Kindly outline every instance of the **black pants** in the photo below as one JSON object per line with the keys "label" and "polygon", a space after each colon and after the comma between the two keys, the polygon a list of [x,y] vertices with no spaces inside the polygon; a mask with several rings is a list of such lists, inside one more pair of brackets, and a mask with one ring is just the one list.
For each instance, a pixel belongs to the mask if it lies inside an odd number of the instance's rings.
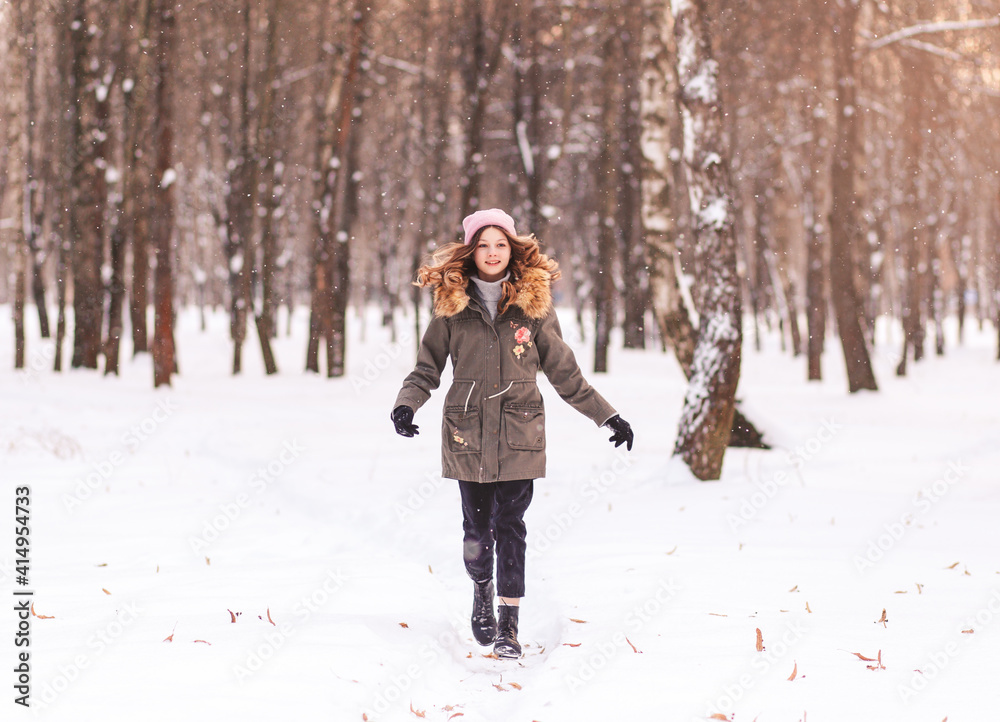
{"label": "black pants", "polygon": [[464,560],[467,572],[474,581],[484,581],[493,578],[495,549],[497,574],[497,594],[502,597],[519,598],[524,596],[525,590],[524,580],[526,548],[526,529],[523,517],[531,501],[533,492],[533,480],[520,480],[486,483],[459,481],[463,512],[464,546]]}

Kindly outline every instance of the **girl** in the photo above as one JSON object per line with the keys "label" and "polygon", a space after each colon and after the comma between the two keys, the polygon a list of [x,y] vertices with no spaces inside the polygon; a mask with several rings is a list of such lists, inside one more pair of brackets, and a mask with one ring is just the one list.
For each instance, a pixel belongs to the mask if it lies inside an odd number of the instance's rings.
{"label": "girl", "polygon": [[[475,211],[463,220],[464,242],[443,245],[419,271],[416,286],[433,288],[435,314],[423,337],[414,371],[405,378],[391,415],[397,433],[410,438],[419,432],[412,418],[437,387],[449,355],[452,359],[454,380],[445,400],[442,431],[442,476],[458,480],[462,499],[465,567],[474,584],[472,632],[479,645],[492,645],[498,658],[519,658],[522,651],[517,639],[519,603],[524,594],[526,531],[523,517],[532,497],[534,479],[545,476],[545,441],[543,401],[535,381],[540,368],[562,398],[595,423],[613,430],[612,442],[632,448],[632,429],[584,378],[570,348],[564,342],[552,303],[550,284],[560,276],[557,263],[540,252],[535,236],[517,236],[513,219],[501,209]],[[494,615],[494,553],[496,558],[499,623]]]}

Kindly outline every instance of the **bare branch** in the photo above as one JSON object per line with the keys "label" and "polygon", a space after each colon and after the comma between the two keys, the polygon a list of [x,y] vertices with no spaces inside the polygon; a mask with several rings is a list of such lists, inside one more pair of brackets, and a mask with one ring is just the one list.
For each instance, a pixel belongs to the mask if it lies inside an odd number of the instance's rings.
{"label": "bare branch", "polygon": [[1000,25],[1000,16],[992,18],[963,21],[948,21],[921,23],[895,31],[878,39],[871,41],[864,50],[873,51],[902,40],[925,34],[986,28]]}

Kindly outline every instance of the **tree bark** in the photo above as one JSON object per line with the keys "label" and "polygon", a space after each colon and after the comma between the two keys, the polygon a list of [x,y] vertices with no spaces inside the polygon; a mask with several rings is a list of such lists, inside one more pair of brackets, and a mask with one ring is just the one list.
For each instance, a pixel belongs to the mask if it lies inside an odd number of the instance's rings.
{"label": "tree bark", "polygon": [[30,272],[31,295],[35,304],[42,338],[50,338],[50,331],[42,272],[45,256],[38,243],[42,220],[42,203],[35,200],[39,181],[35,158],[35,130],[39,120],[36,86],[37,76],[37,42],[35,6],[24,3],[16,5],[21,16],[21,34],[24,51],[25,110],[23,124],[24,172],[23,197],[23,213],[24,241],[27,249]]}
{"label": "tree bark", "polygon": [[171,377],[176,368],[175,347],[173,332],[173,250],[171,242],[174,222],[173,196],[174,172],[172,165],[173,113],[172,103],[173,97],[174,37],[175,33],[174,0],[157,0],[158,34],[156,44],[157,81],[155,103],[156,115],[154,135],[156,146],[156,173],[159,183],[154,195],[151,232],[156,261],[154,297],[154,336],[152,350],[154,378],[154,387],[171,384]]}
{"label": "tree bark", "polygon": [[[130,163],[136,159],[130,153],[130,147],[135,142],[134,93],[134,80],[131,76],[133,71],[127,37],[116,39],[117,46],[115,54],[119,73],[124,76],[121,116],[122,134],[122,157],[124,161],[120,184],[121,191],[112,205],[110,238],[111,274],[108,287],[107,335],[104,343],[105,375],[119,374],[120,351],[121,337],[124,331],[123,312],[126,290],[126,251],[129,234],[129,207],[131,203],[131,186],[134,170]],[[119,26],[123,31],[132,22],[131,3],[121,0],[119,7]]]}
{"label": "tree bark", "polygon": [[253,228],[254,188],[255,169],[251,156],[250,119],[250,80],[251,4],[249,0],[244,0],[241,11],[243,22],[240,73],[237,95],[239,114],[236,133],[235,154],[229,161],[235,166],[229,176],[230,190],[226,198],[228,229],[227,254],[230,264],[231,318],[231,336],[233,343],[232,374],[237,375],[242,372],[242,352],[247,333],[247,318],[252,305],[251,283],[254,261],[252,232]]}
{"label": "tree bark", "polygon": [[613,264],[616,235],[616,209],[618,197],[617,189],[619,177],[616,149],[618,133],[617,126],[619,105],[616,96],[619,63],[617,33],[609,33],[603,45],[602,94],[602,130],[601,145],[596,163],[596,185],[598,197],[598,231],[597,266],[595,270],[594,290],[595,333],[594,373],[608,372],[608,351],[611,330],[614,325],[614,297]]}
{"label": "tree bark", "polygon": [[[261,320],[258,325],[264,329],[268,348],[270,339],[276,337],[277,309],[277,236],[275,225],[282,175],[281,150],[277,142],[278,118],[276,111],[276,95],[275,80],[278,67],[277,38],[277,0],[268,0],[266,7],[267,27],[265,43],[265,69],[261,84],[262,104],[258,115],[262,119],[258,126],[256,152],[261,188],[261,202],[262,210],[260,235],[261,257],[261,306],[259,316]],[[262,346],[265,358],[270,351]]]}
{"label": "tree bark", "polygon": [[832,7],[833,17],[834,57],[837,86],[835,113],[836,132],[831,177],[832,202],[830,216],[831,249],[830,268],[833,303],[847,371],[848,385],[851,393],[864,389],[877,390],[864,331],[861,323],[862,309],[856,286],[856,264],[854,260],[854,248],[859,227],[855,179],[856,158],[859,152],[857,121],[855,54],[857,20],[860,9],[859,0],[846,0]]}
{"label": "tree bark", "polygon": [[[150,159],[154,155],[146,136],[152,133],[151,99],[154,81],[153,60],[148,52],[137,52],[134,75],[125,79],[133,82],[132,90],[125,102],[132,120],[126,127],[126,178],[123,221],[127,244],[131,247],[131,282],[129,298],[129,313],[134,356],[149,351],[147,312],[149,301],[149,271],[150,227],[148,214],[142,210],[151,207],[156,181]],[[137,15],[132,21],[137,29],[139,48],[149,47],[152,41],[151,28],[154,12],[153,0],[137,0]]]}
{"label": "tree bark", "polygon": [[642,65],[641,61],[643,16],[642,3],[636,2],[625,5],[625,26],[622,38],[622,70],[624,83],[620,103],[620,112],[622,131],[618,213],[616,222],[622,241],[622,272],[624,279],[622,298],[623,314],[622,324],[624,348],[645,349],[645,314],[649,301],[649,287],[640,217],[642,201],[641,182],[642,173],[641,114],[641,89]]}
{"label": "tree bark", "polygon": [[86,0],[76,0],[69,29],[72,59],[69,105],[72,113],[71,127],[74,149],[70,191],[72,200],[69,210],[74,319],[74,336],[71,366],[96,369],[101,348],[101,330],[103,315],[103,288],[100,273],[103,256],[104,216],[106,200],[106,186],[101,165],[104,159],[104,130],[100,128],[98,102],[92,67],[97,58],[92,55],[91,43],[88,38],[89,28],[98,21],[86,15]]}
{"label": "tree bark", "polygon": [[677,229],[671,212],[673,171],[670,160],[671,132],[678,110],[675,101],[677,86],[675,70],[671,65],[668,34],[671,27],[665,0],[644,0],[645,20],[643,26],[643,71],[641,91],[641,144],[643,156],[642,177],[642,223],[649,277],[650,299],[663,347],[672,346],[685,375],[689,375],[694,353],[696,334],[681,293],[675,265],[678,252],[676,242]]}
{"label": "tree bark", "polygon": [[465,145],[461,179],[460,217],[464,217],[478,208],[483,164],[485,157],[485,121],[490,85],[499,67],[502,49],[508,34],[511,16],[516,8],[515,4],[501,0],[488,7],[484,0],[463,0],[463,26],[468,35],[459,35],[459,42],[463,50],[461,71],[466,109],[463,113]]}
{"label": "tree bark", "polygon": [[718,65],[712,55],[706,0],[673,3],[674,29],[678,52],[677,64],[684,129],[684,165],[693,216],[696,270],[695,293],[701,322],[693,362],[693,372],[685,398],[674,451],[700,480],[718,479],[732,428],[741,357],[742,327],[731,190],[728,175],[728,154],[723,145],[723,113],[717,87]]}
{"label": "tree bark", "polygon": [[[315,187],[315,240],[313,264],[309,344],[307,350],[306,370],[319,371],[318,353],[320,339],[326,339],[328,377],[343,376],[346,339],[343,333],[337,333],[335,280],[342,272],[344,260],[337,255],[347,252],[346,244],[337,243],[338,217],[338,183],[353,124],[362,55],[365,45],[365,31],[370,9],[364,0],[356,0],[354,9],[347,57],[339,74],[331,72],[317,99],[317,138],[315,162],[319,177]],[[324,39],[321,31],[319,38],[321,58]]]}
{"label": "tree bark", "polygon": [[[686,378],[691,380],[697,335],[680,290],[676,269],[678,254],[676,243],[677,230],[671,213],[674,171],[670,160],[672,128],[678,113],[676,102],[677,78],[671,63],[669,50],[672,19],[668,12],[665,0],[644,0],[644,16],[642,42],[643,69],[640,92],[642,168],[641,187],[641,219],[649,281],[649,295],[664,351],[670,345]],[[728,446],[736,447],[768,448],[760,431],[736,407]]]}

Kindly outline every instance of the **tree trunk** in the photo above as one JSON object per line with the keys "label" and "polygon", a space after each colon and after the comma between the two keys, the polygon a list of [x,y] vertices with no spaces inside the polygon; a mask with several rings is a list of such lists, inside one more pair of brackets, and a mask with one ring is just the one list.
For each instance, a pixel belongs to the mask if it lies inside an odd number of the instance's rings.
{"label": "tree trunk", "polygon": [[259,315],[267,340],[276,337],[277,310],[278,300],[276,282],[277,260],[277,235],[275,227],[275,215],[278,207],[283,165],[281,161],[282,150],[277,142],[278,118],[276,111],[276,97],[275,80],[278,67],[277,38],[277,0],[267,0],[267,28],[265,46],[265,72],[261,82],[263,102],[258,114],[262,120],[259,124],[256,154],[263,191],[261,202],[262,209],[260,237],[261,255],[261,307]]}
{"label": "tree trunk", "polygon": [[276,288],[277,238],[274,230],[275,212],[278,205],[278,187],[280,183],[281,166],[276,157],[278,152],[276,138],[278,120],[275,110],[275,80],[277,69],[277,0],[269,0],[266,9],[267,26],[265,45],[265,67],[261,85],[262,104],[257,114],[259,118],[255,148],[255,165],[263,192],[261,202],[262,211],[260,231],[261,260],[260,281],[261,303],[259,309],[255,308],[255,322],[266,373],[270,375],[278,372],[270,342],[276,334]]}
{"label": "tree trunk", "polygon": [[171,384],[171,376],[175,371],[176,365],[173,329],[173,251],[171,242],[174,222],[173,195],[174,172],[172,165],[173,118],[172,113],[175,21],[173,0],[157,0],[158,36],[156,42],[157,81],[155,103],[156,178],[160,180],[154,195],[152,213],[152,238],[156,261],[154,299],[155,312],[154,323],[153,355],[154,387]]}
{"label": "tree trunk", "polygon": [[[676,245],[676,227],[671,213],[673,190],[673,171],[670,160],[672,126],[677,117],[676,95],[677,85],[675,71],[670,62],[669,46],[672,21],[664,0],[644,0],[644,16],[642,42],[643,71],[640,90],[642,167],[641,182],[641,219],[649,281],[650,300],[664,350],[670,345],[686,378],[691,379],[697,335],[681,293],[675,265],[679,254]],[[729,446],[768,448],[760,431],[737,408],[734,414]]]}
{"label": "tree trunk", "polygon": [[718,65],[713,58],[706,0],[673,4],[674,29],[678,51],[678,73],[684,128],[684,162],[693,218],[696,268],[695,294],[701,322],[693,363],[693,372],[682,410],[674,454],[682,458],[696,477],[702,480],[719,479],[732,428],[741,357],[742,327],[731,192],[728,174],[728,153],[723,147],[723,113],[717,87]]}
{"label": "tree trunk", "polygon": [[[824,237],[821,229],[815,191],[811,189],[806,193],[804,213],[806,220],[807,267],[806,278],[806,314],[808,341],[807,346],[807,380],[812,381],[822,381],[822,356],[825,338],[827,297],[825,291]],[[813,167],[813,175],[819,170]]]}
{"label": "tree trunk", "polygon": [[[326,339],[328,377],[343,375],[344,342],[343,334],[335,335],[338,322],[334,317],[336,311],[335,278],[341,274],[345,260],[337,256],[347,251],[336,239],[339,222],[337,216],[338,185],[343,158],[352,129],[355,105],[357,101],[356,85],[359,81],[361,58],[364,49],[366,25],[370,10],[363,0],[356,0],[347,57],[339,77],[330,72],[326,85],[317,96],[317,139],[315,163],[320,172],[320,179],[315,188],[315,239],[313,265],[309,344],[307,350],[307,370],[319,372],[318,354],[320,338]],[[323,33],[319,37],[322,58]]]}
{"label": "tree trunk", "polygon": [[243,26],[239,85],[237,91],[239,114],[236,136],[235,153],[228,161],[235,166],[229,176],[231,189],[226,199],[228,226],[228,256],[230,260],[231,320],[231,336],[233,343],[232,374],[237,375],[242,372],[242,352],[247,333],[247,319],[252,307],[251,283],[254,265],[253,241],[252,236],[256,169],[251,157],[250,118],[250,83],[251,5],[250,0],[244,0],[242,7]]}
{"label": "tree trunk", "polygon": [[618,81],[623,87],[620,102],[620,117],[622,121],[619,196],[617,223],[622,241],[622,272],[624,279],[622,297],[623,315],[622,324],[624,348],[645,349],[645,314],[649,301],[649,286],[640,216],[642,201],[641,181],[642,175],[641,109],[643,8],[641,1],[624,5],[624,29],[622,37],[622,79]]}
{"label": "tree trunk", "polygon": [[86,0],[76,0],[70,30],[72,61],[69,106],[72,112],[71,133],[75,147],[70,190],[72,200],[69,209],[74,318],[74,336],[71,366],[96,369],[101,348],[101,328],[103,317],[103,287],[100,274],[103,257],[104,214],[106,199],[106,189],[102,165],[104,158],[104,129],[99,127],[98,104],[92,81],[93,74],[89,32],[96,19],[86,16]]}
{"label": "tree trunk", "polygon": [[[546,91],[544,83],[542,64],[538,56],[540,43],[538,35],[543,28],[538,5],[533,5],[529,11],[525,22],[515,21],[511,35],[513,48],[513,70],[512,129],[517,145],[526,203],[523,215],[523,225],[537,236],[544,237],[545,218],[542,213],[543,193],[547,176],[545,156],[539,151],[544,145],[543,129],[546,109],[544,102]],[[519,182],[512,174],[512,179],[515,185]]]}
{"label": "tree trunk", "polygon": [[608,351],[611,330],[614,325],[614,297],[613,263],[616,238],[616,209],[618,197],[617,189],[619,177],[616,148],[618,136],[618,105],[616,93],[619,64],[616,33],[610,33],[603,46],[602,95],[602,137],[596,165],[597,172],[596,183],[598,198],[598,248],[596,274],[594,281],[595,336],[594,373],[608,372]]}
{"label": "tree trunk", "polygon": [[828,34],[825,27],[828,15],[824,8],[810,11],[810,18],[815,29],[814,42],[806,44],[807,55],[803,59],[804,67],[812,69],[816,91],[807,93],[799,112],[807,118],[807,128],[813,139],[806,155],[808,174],[804,181],[803,204],[806,250],[806,274],[807,374],[808,381],[822,381],[822,355],[824,351],[828,306],[826,248],[827,242],[827,228],[824,205],[828,196],[826,190],[830,178],[827,134],[827,95],[824,91],[827,83],[824,70],[827,53],[823,40]]}
{"label": "tree trunk", "polygon": [[68,212],[61,210],[61,204],[56,203],[52,205],[56,208],[57,219],[54,223],[56,229],[56,287],[57,315],[55,349],[53,368],[54,372],[61,372],[63,367],[62,360],[63,346],[66,334],[66,311],[67,295],[66,290],[68,271],[66,259],[68,254]]}
{"label": "tree trunk", "polygon": [[[126,177],[123,223],[132,258],[129,312],[134,356],[149,351],[147,320],[147,311],[149,303],[149,260],[150,238],[149,214],[143,211],[151,206],[156,182],[150,160],[155,154],[146,138],[153,130],[150,124],[154,114],[151,109],[151,97],[155,88],[153,60],[148,52],[138,52],[132,77],[125,79],[133,81],[132,90],[125,102],[132,122],[126,125]],[[151,45],[151,25],[154,13],[153,0],[137,0],[137,16],[131,21],[137,26],[138,44],[142,49]]]}
{"label": "tree trunk", "polygon": [[24,239],[30,265],[30,277],[31,293],[39,319],[41,338],[50,338],[50,332],[42,271],[44,255],[38,244],[42,218],[42,204],[35,201],[38,179],[35,158],[35,130],[39,120],[36,89],[37,69],[37,38],[34,5],[25,3],[16,6],[21,14],[21,33],[24,50],[25,111],[23,121],[24,174],[23,193],[23,215]]}
{"label": "tree trunk", "polygon": [[25,365],[25,350],[24,311],[26,291],[26,277],[27,253],[22,244],[18,243],[15,259],[15,272],[13,316],[15,335],[15,352],[14,369],[23,369]]}
{"label": "tree trunk", "polygon": [[[134,228],[133,222],[138,159],[135,147],[139,139],[136,96],[145,95],[148,80],[142,79],[143,85],[137,91],[134,67],[129,47],[133,38],[129,35],[117,40],[116,57],[118,72],[123,78],[122,86],[121,133],[123,167],[119,193],[112,209],[112,227],[110,235],[111,273],[108,291],[109,296],[107,330],[107,337],[104,345],[105,374],[119,374],[121,336],[124,330],[123,312],[126,299],[126,250]],[[119,27],[123,29],[132,24],[143,28],[141,37],[148,38],[148,0],[138,2],[139,16],[134,18],[134,4],[123,0],[119,6]],[[138,108],[144,111],[144,104],[139,103]]]}
{"label": "tree trunk", "polygon": [[670,163],[671,131],[678,111],[675,101],[677,90],[675,69],[670,65],[669,36],[671,22],[665,0],[644,0],[643,47],[643,70],[641,90],[642,206],[642,228],[649,271],[650,300],[664,350],[669,345],[673,347],[678,361],[688,377],[693,359],[697,333],[692,324],[680,290],[675,264],[678,253],[676,242],[677,231],[671,211],[673,170]]}
{"label": "tree trunk", "polygon": [[109,295],[107,337],[104,347],[105,363],[105,375],[112,374],[119,375],[120,342],[123,331],[123,308],[125,293],[125,252],[126,242],[122,216],[119,212],[117,221],[112,229],[110,241],[111,251],[111,276],[109,284]]}
{"label": "tree trunk", "polygon": [[855,49],[856,24],[860,8],[857,0],[846,0],[841,7],[833,6],[834,18],[833,24],[835,69],[837,80],[837,94],[835,108],[836,137],[834,145],[831,178],[832,201],[830,215],[831,251],[830,268],[834,310],[846,365],[849,391],[853,393],[862,389],[877,390],[864,331],[861,324],[862,310],[855,283],[856,269],[854,250],[859,227],[855,180],[856,155],[860,152],[857,128]]}
{"label": "tree trunk", "polygon": [[466,104],[461,115],[464,119],[464,148],[461,177],[460,218],[478,209],[482,171],[485,158],[485,137],[487,104],[490,100],[490,86],[500,66],[501,53],[508,36],[513,13],[520,12],[515,3],[496,2],[488,16],[482,0],[463,0],[462,21],[463,32],[458,36],[458,42],[463,49],[461,73],[464,90],[463,99]]}

